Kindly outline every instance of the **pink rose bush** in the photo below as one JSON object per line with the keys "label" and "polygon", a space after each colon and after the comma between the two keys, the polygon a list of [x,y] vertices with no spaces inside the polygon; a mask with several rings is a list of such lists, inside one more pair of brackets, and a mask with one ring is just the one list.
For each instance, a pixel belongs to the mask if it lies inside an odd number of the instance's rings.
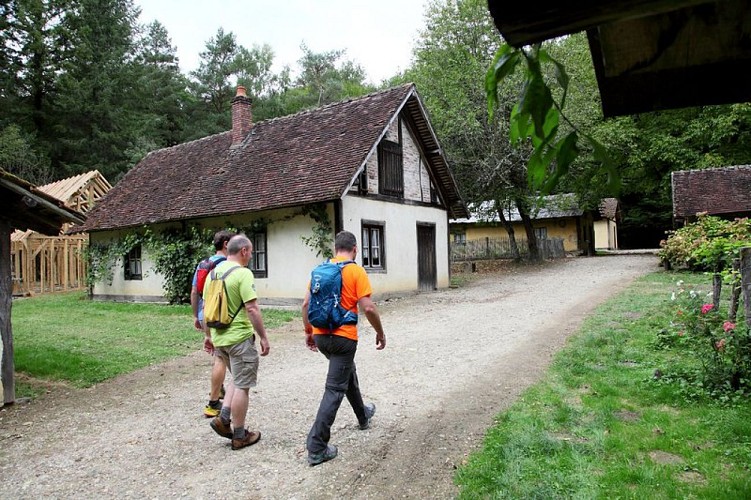
{"label": "pink rose bush", "polygon": [[[719,394],[725,391],[739,391],[743,394],[751,394],[751,336],[745,321],[736,322],[734,318],[727,319],[722,316],[728,312],[722,303],[717,307],[708,301],[711,293],[703,292],[679,282],[677,290],[670,295],[673,315],[670,328],[663,331],[661,342],[670,347],[688,349],[687,356],[699,357],[695,374],[698,382],[712,394]],[[668,334],[672,335],[671,341]]]}

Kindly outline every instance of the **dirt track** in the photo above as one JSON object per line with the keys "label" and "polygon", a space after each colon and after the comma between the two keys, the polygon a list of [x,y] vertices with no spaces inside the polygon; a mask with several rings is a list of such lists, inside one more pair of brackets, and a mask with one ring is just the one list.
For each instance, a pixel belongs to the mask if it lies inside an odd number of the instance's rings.
{"label": "dirt track", "polygon": [[208,387],[209,358],[202,352],[149,368],[87,390],[63,390],[33,402],[0,410],[0,473],[3,498],[113,498],[450,498],[458,492],[452,481],[456,465],[481,444],[482,435],[495,416],[543,373],[553,354],[595,306],[630,283],[636,277],[658,269],[657,258],[645,254],[576,259],[482,276],[465,287],[379,303],[388,342],[385,351],[375,351],[373,329],[363,328],[357,360],[359,378],[365,400],[377,403],[377,414],[370,429],[362,432],[345,400],[332,432],[332,442],[339,447],[339,458],[317,467],[306,466],[304,442],[324,386],[326,359],[304,348],[300,322],[271,333],[271,355],[261,360],[258,388],[252,392],[248,423],[264,435],[259,445],[233,452],[228,442],[213,433],[200,413]]}

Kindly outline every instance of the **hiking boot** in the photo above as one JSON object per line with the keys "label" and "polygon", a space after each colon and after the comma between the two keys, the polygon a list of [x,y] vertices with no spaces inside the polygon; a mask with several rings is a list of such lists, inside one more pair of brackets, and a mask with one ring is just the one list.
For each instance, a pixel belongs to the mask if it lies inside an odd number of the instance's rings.
{"label": "hiking boot", "polygon": [[205,407],[203,411],[205,417],[210,418],[217,417],[220,413],[222,407],[222,403],[218,400],[216,401],[209,401]]}
{"label": "hiking boot", "polygon": [[261,437],[261,433],[257,431],[248,431],[246,428],[244,437],[240,439],[232,438],[232,442],[231,444],[232,450],[238,450],[245,447],[252,445],[258,442]]}
{"label": "hiking boot", "polygon": [[221,418],[217,416],[213,419],[210,423],[211,428],[219,435],[225,438],[229,439],[233,439],[233,433],[230,424],[230,422],[224,423]]}
{"label": "hiking boot", "polygon": [[327,445],[327,447],[324,451],[315,454],[309,453],[307,458],[308,462],[311,466],[314,466],[325,462],[331,460],[337,456],[338,450],[336,446],[331,445]]}
{"label": "hiking boot", "polygon": [[361,430],[365,430],[369,428],[371,418],[375,415],[376,409],[375,404],[371,402],[365,405],[365,413],[367,418],[364,422],[360,422],[359,427]]}

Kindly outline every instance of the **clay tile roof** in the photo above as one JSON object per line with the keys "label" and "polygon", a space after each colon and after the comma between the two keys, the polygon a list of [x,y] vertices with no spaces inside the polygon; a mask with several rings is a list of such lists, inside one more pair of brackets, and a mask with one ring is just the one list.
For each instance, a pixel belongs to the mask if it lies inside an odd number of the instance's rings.
{"label": "clay tile roof", "polygon": [[751,165],[744,165],[721,168],[698,170],[676,171],[672,173],[673,214],[676,219],[681,219],[694,216],[698,213],[707,212],[713,215],[732,214],[751,212]]}
{"label": "clay tile roof", "polygon": [[[419,101],[412,83],[395,88],[293,115],[255,123],[240,147],[231,149],[231,132],[225,132],[150,153],[121,179],[89,214],[85,225],[78,227],[77,231],[107,230],[155,223],[250,212],[308,204],[338,199],[346,192],[358,170],[375,150],[380,139],[403,107],[413,116],[415,107],[411,102]],[[442,166],[454,185],[438,186],[451,209],[452,203],[465,209],[452,176],[442,157],[432,165],[440,179]]]}

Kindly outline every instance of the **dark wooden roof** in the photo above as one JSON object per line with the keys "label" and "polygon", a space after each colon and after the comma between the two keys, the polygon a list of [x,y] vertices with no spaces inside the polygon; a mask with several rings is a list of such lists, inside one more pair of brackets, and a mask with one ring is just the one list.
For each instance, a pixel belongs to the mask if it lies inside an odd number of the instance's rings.
{"label": "dark wooden roof", "polygon": [[259,211],[340,199],[348,190],[360,168],[373,153],[388,127],[402,110],[415,126],[428,154],[429,167],[436,180],[436,185],[451,214],[464,214],[466,208],[427,119],[414,85],[409,84],[359,98],[330,105],[310,111],[253,124],[251,131],[240,147],[231,148],[231,131],[150,153],[128,173],[89,213],[87,222],[75,231],[98,231],[164,222]]}
{"label": "dark wooden roof", "polygon": [[62,201],[42,191],[37,187],[28,182],[5,171],[0,168],[0,217],[7,220],[12,228],[20,230],[31,230],[51,236],[59,235],[62,225],[69,222],[82,224],[86,217],[72,209],[66,207]]}
{"label": "dark wooden roof", "polygon": [[745,165],[721,168],[698,170],[676,171],[672,173],[673,214],[676,221],[684,221],[689,218],[695,217],[697,213],[706,212],[712,215],[751,215],[751,166]]}
{"label": "dark wooden roof", "polygon": [[536,2],[506,2],[499,0],[489,0],[489,9],[501,34],[512,45],[521,46],[580,31],[587,30],[605,117],[681,107],[751,101],[751,0],[582,0],[575,2],[540,0]]}

